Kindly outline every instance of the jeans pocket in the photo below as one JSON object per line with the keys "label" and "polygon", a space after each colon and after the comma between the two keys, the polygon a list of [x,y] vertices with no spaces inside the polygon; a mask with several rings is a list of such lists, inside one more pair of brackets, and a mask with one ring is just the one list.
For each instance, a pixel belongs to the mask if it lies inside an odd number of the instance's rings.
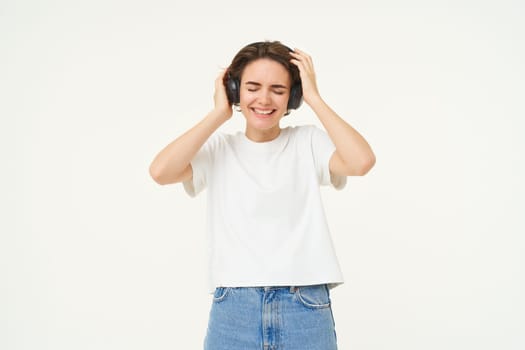
{"label": "jeans pocket", "polygon": [[323,285],[319,285],[303,286],[297,287],[295,294],[298,301],[304,306],[311,309],[321,309],[330,307],[331,303],[328,287],[324,283]]}
{"label": "jeans pocket", "polygon": [[217,303],[222,301],[225,299],[231,288],[229,287],[217,287],[213,295],[213,302]]}

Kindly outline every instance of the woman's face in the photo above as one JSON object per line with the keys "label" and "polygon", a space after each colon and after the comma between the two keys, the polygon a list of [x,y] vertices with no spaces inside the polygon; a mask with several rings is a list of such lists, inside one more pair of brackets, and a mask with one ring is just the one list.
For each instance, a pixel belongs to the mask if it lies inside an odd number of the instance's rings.
{"label": "woman's face", "polygon": [[280,130],[279,121],[287,111],[288,100],[290,93],[291,81],[290,74],[284,66],[274,60],[263,58],[251,62],[245,67],[241,78],[240,87],[240,107],[246,119],[246,136],[255,141],[268,141],[278,136]]}

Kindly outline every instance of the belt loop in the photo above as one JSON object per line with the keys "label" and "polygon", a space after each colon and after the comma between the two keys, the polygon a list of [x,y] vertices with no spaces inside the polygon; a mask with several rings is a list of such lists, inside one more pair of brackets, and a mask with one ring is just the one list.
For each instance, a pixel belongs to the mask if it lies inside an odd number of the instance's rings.
{"label": "belt loop", "polygon": [[290,293],[295,293],[297,288],[296,286],[290,286]]}

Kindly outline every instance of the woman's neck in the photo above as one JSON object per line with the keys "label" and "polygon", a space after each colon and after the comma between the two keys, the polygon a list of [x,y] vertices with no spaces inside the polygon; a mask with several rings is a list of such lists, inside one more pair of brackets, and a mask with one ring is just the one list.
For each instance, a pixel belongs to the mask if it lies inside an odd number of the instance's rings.
{"label": "woman's neck", "polygon": [[281,132],[281,128],[278,126],[275,127],[267,130],[256,130],[247,128],[245,132],[246,137],[252,141],[257,142],[268,142],[273,140],[277,138]]}

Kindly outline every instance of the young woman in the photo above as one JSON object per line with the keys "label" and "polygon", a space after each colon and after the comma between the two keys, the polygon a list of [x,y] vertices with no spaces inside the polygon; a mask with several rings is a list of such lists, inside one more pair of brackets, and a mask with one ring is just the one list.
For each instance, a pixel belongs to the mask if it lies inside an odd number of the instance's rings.
{"label": "young woman", "polygon": [[[339,190],[345,186],[347,176],[366,174],[375,163],[375,156],[365,139],[325,103],[318,90],[311,57],[299,49],[292,50],[278,42],[258,42],[246,46],[239,51],[226,71],[222,72],[215,82],[214,109],[196,125],[164,148],[156,157],[150,167],[150,174],[158,184],[183,183],[186,192],[193,197],[207,187],[207,203],[209,271],[209,290],[213,297],[205,345],[206,350],[296,349],[329,350],[337,348],[329,290],[343,281],[321,202],[320,185],[331,185]],[[310,125],[280,128],[280,120],[304,101],[310,106],[326,130]],[[215,131],[232,116],[232,104],[241,111],[246,121],[246,129],[233,135]]]}

